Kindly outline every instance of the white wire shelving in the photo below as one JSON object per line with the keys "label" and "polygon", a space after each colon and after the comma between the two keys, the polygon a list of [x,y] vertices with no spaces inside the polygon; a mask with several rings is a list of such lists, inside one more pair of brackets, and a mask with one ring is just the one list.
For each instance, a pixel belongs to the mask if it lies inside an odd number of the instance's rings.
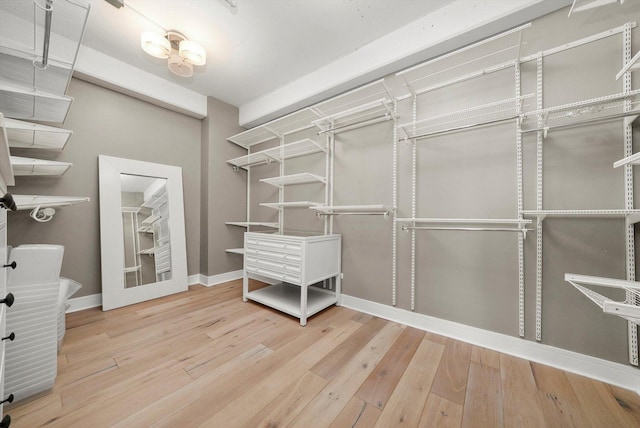
{"label": "white wire shelving", "polygon": [[445,55],[400,72],[395,75],[403,80],[405,85],[411,94],[418,95],[508,68],[514,66],[519,59],[521,46],[522,32],[532,24],[529,23]]}
{"label": "white wire shelving", "polygon": [[332,206],[313,206],[309,208],[318,212],[317,215],[325,215],[329,216],[334,215],[383,215],[385,218],[395,212],[395,208],[387,205],[342,205],[338,206],[334,205]]}
{"label": "white wire shelving", "polygon": [[640,51],[638,51],[631,59],[627,64],[625,64],[623,68],[618,72],[616,76],[616,80],[618,80],[627,72],[631,71],[631,72],[635,71],[640,70]]}
{"label": "white wire shelving", "polygon": [[260,203],[260,206],[276,209],[293,208],[310,208],[319,205],[323,204],[319,202],[305,201],[291,201],[289,202],[284,202],[264,203]]}
{"label": "white wire shelving", "polygon": [[6,132],[4,115],[0,111],[0,192],[2,197],[7,191],[7,186],[11,186],[15,185],[14,172],[10,160],[10,156],[7,133]]}
{"label": "white wire shelving", "polygon": [[81,39],[85,29],[89,10],[89,6],[70,0],[62,0],[51,3],[50,8],[36,6],[37,1],[13,1],[0,3],[0,111],[13,118],[39,120],[63,123],[73,98],[64,96],[73,72]]}
{"label": "white wire shelving", "polygon": [[228,225],[240,227],[258,227],[275,228],[277,229],[280,225],[276,222],[257,222],[253,221],[255,222],[225,222],[226,225]]}
{"label": "white wire shelving", "polygon": [[496,123],[521,117],[524,106],[526,100],[533,98],[534,94],[527,95],[498,101],[453,112],[414,121],[398,125],[398,127],[404,134],[404,139],[419,139],[437,135]]}
{"label": "white wire shelving", "polygon": [[[525,125],[522,130],[523,133],[543,131],[545,136],[549,130],[580,126],[587,124],[596,123],[629,117],[635,120],[635,116],[640,115],[640,89],[623,93],[610,95],[543,109],[532,112],[525,113]],[[536,122],[532,127],[526,127],[529,122]]]}
{"label": "white wire shelving", "polygon": [[13,195],[14,200],[18,210],[29,210],[37,208],[52,208],[68,206],[90,201],[90,198],[86,197],[64,196],[27,195]]}
{"label": "white wire shelving", "polygon": [[156,214],[153,214],[143,220],[141,222],[142,225],[152,225],[157,222],[161,219],[161,216]]}
{"label": "white wire shelving", "polygon": [[[616,315],[634,323],[640,323],[640,307],[636,303],[640,298],[640,282],[608,278],[565,273],[565,280],[586,296],[606,313]],[[617,289],[624,291],[628,297],[623,301],[617,301],[594,291],[584,285],[596,286]]]}
{"label": "white wire shelving", "polygon": [[241,168],[245,169],[252,166],[274,162],[281,162],[286,159],[318,153],[327,151],[322,145],[308,138],[298,141],[264,150],[229,160],[227,162],[236,168]]}
{"label": "white wire shelving", "polygon": [[616,168],[627,165],[636,165],[640,164],[640,152],[639,152],[624,158],[618,161],[614,162],[613,167]]}
{"label": "white wire shelving", "polygon": [[574,13],[586,11],[599,7],[611,4],[620,2],[620,4],[624,3],[624,0],[573,0],[573,2],[568,15],[570,17]]}
{"label": "white wire shelving", "polygon": [[5,126],[9,143],[9,147],[53,150],[62,151],[74,131],[49,126],[5,118]]}
{"label": "white wire shelving", "polygon": [[303,173],[294,174],[283,176],[260,179],[260,183],[261,182],[272,185],[278,187],[293,185],[315,183],[321,183],[326,184],[326,178],[312,173],[305,172]]}
{"label": "white wire shelving", "polygon": [[72,165],[71,163],[45,160],[22,157],[15,156],[11,156],[10,159],[14,173],[14,176],[62,176]]}
{"label": "white wire shelving", "polygon": [[522,215],[537,217],[543,220],[547,217],[568,218],[576,218],[580,217],[591,218],[628,218],[631,223],[636,223],[639,221],[640,209],[588,209],[586,210],[524,210]]}
{"label": "white wire shelving", "polygon": [[317,114],[318,118],[312,122],[319,129],[320,133],[345,131],[376,123],[393,119],[393,97],[383,79],[381,79],[315,105],[309,108]]}

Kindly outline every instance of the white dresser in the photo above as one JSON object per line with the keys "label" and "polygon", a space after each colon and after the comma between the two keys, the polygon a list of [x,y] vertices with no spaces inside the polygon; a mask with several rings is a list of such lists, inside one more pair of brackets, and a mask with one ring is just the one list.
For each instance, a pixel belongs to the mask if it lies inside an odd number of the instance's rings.
{"label": "white dresser", "polygon": [[[244,236],[244,256],[243,301],[252,300],[299,318],[302,326],[306,325],[308,317],[334,304],[340,304],[341,280],[341,235],[286,235],[246,232]],[[249,277],[265,280],[276,280],[277,284],[249,291]],[[330,278],[335,278],[335,286],[333,290],[309,286]]]}

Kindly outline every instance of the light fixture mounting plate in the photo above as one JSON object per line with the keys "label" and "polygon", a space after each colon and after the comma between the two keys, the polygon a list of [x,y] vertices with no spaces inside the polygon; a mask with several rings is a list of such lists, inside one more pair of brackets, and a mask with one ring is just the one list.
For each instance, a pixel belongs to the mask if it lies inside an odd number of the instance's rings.
{"label": "light fixture mounting plate", "polygon": [[166,37],[169,41],[171,45],[171,48],[175,50],[179,50],[180,41],[181,42],[185,40],[188,40],[183,34],[177,31],[173,30],[168,30],[166,34]]}

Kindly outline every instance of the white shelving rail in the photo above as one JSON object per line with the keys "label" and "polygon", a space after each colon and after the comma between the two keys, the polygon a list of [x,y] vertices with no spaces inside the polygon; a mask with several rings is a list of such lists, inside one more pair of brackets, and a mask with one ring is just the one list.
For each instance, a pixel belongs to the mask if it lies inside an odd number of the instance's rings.
{"label": "white shelving rail", "polygon": [[568,15],[570,17],[574,13],[576,13],[590,10],[595,8],[600,7],[614,3],[618,3],[623,4],[625,0],[573,0],[573,2]]}

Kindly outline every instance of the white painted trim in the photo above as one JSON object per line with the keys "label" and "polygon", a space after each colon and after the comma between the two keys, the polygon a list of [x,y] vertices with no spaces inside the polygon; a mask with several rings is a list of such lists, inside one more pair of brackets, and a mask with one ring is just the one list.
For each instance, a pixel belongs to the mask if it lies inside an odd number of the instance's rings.
{"label": "white painted trim", "polygon": [[102,294],[94,294],[92,295],[85,296],[74,298],[70,298],[67,302],[70,306],[66,313],[69,313],[87,309],[102,306]]}
{"label": "white painted trim", "polygon": [[342,294],[342,306],[382,318],[390,320],[465,342],[564,370],[634,391],[640,394],[640,370],[629,366],[538,343],[453,322],[405,310]]}
{"label": "white painted trim", "polygon": [[207,97],[201,94],[137,68],[99,52],[81,44],[73,76],[89,82],[170,110],[175,111],[199,119],[207,117]]}
{"label": "white painted trim", "polygon": [[204,285],[208,287],[235,280],[242,279],[243,275],[243,270],[235,270],[237,271],[226,272],[226,273],[209,276],[201,275],[201,280],[200,284]]}
{"label": "white painted trim", "polygon": [[195,274],[193,275],[189,275],[187,279],[188,283],[189,286],[193,285],[202,284],[206,284],[206,276],[201,274]]}

